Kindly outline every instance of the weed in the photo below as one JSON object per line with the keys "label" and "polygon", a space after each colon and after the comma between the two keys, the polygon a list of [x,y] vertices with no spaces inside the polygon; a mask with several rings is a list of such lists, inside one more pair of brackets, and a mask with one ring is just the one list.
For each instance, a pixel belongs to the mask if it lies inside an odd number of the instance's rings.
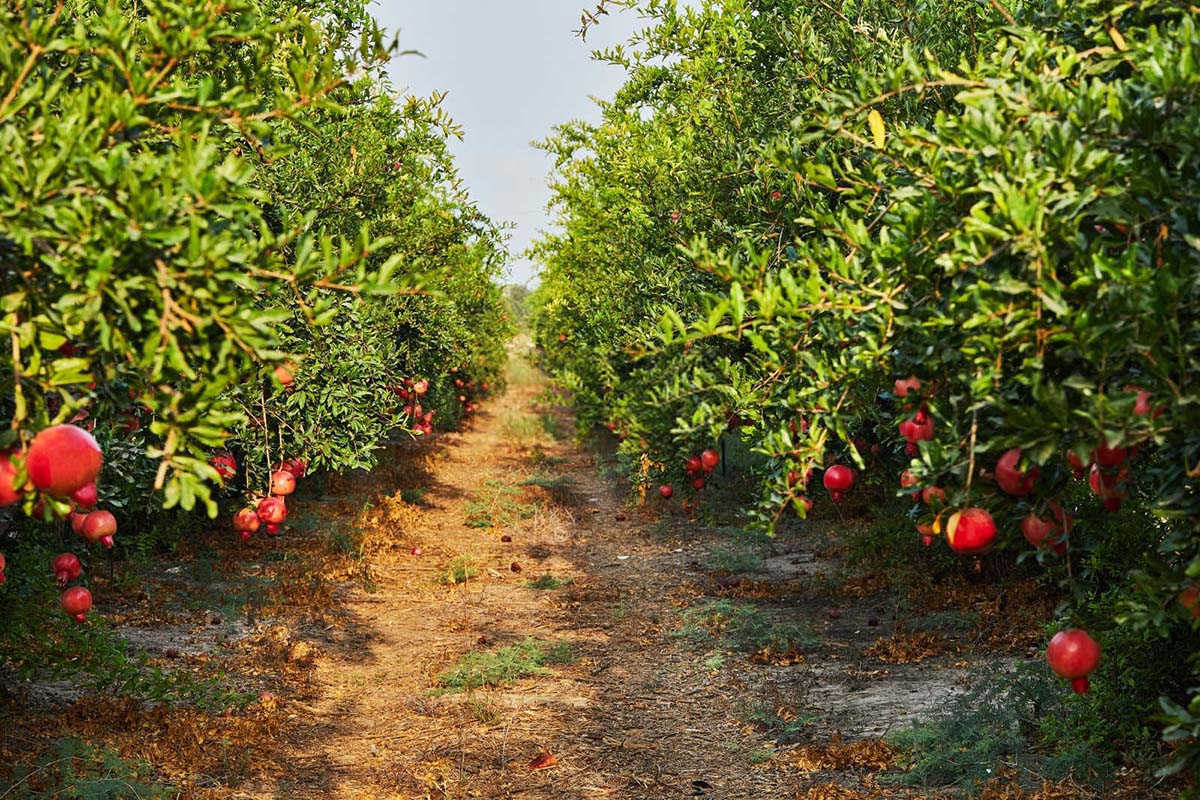
{"label": "weed", "polygon": [[816,715],[800,716],[786,707],[773,707],[765,703],[758,703],[751,707],[746,715],[747,722],[764,732],[770,739],[778,744],[793,744],[806,738],[808,727],[820,719]]}
{"label": "weed", "polygon": [[477,498],[466,505],[467,517],[465,524],[469,527],[479,528],[505,527],[521,519],[529,519],[536,512],[532,505],[521,503],[516,499],[522,494],[518,487],[508,485],[498,480],[487,480],[481,490]]}
{"label": "weed", "polygon": [[539,474],[529,478],[521,483],[525,486],[536,486],[550,490],[559,490],[569,488],[574,485],[574,480],[568,475]]}
{"label": "weed", "polygon": [[727,600],[717,600],[686,610],[683,615],[684,623],[675,635],[695,641],[719,635],[723,646],[748,653],[769,651],[777,654],[815,645],[819,642],[809,629],[801,625],[774,622],[754,604],[737,604]]}
{"label": "weed", "polygon": [[1031,787],[1044,779],[1058,780],[1069,776],[1082,781],[1108,778],[1112,770],[1088,743],[1081,742],[1055,753],[1046,752],[1041,731],[1045,721],[1077,715],[1079,701],[1054,679],[1044,665],[1023,664],[1011,670],[994,670],[967,691],[946,701],[931,718],[893,734],[890,742],[901,750],[905,773],[889,778],[897,784],[925,788],[951,786],[972,791],[993,777],[997,764],[1009,764]]}
{"label": "weed", "polygon": [[527,588],[539,590],[554,590],[570,583],[570,579],[562,579],[554,577],[548,574],[545,574],[532,581],[528,581],[524,584]]}
{"label": "weed", "polygon": [[726,660],[724,655],[718,653],[712,655],[704,661],[705,668],[711,671],[718,671],[723,668]]}
{"label": "weed", "polygon": [[704,565],[709,569],[731,573],[739,573],[754,572],[762,569],[763,561],[762,556],[748,549],[722,546],[713,548],[709,553]]}
{"label": "weed", "polygon": [[478,570],[470,556],[459,556],[452,560],[447,566],[441,577],[441,582],[451,585],[455,585],[467,582],[478,574]]}
{"label": "weed", "polygon": [[450,670],[437,677],[440,688],[434,692],[441,694],[509,684],[528,676],[547,674],[546,665],[569,663],[572,657],[570,645],[563,643],[551,644],[528,638],[521,642],[492,652],[472,652],[467,654]]}
{"label": "weed", "polygon": [[74,739],[59,740],[35,768],[14,767],[10,784],[0,783],[0,796],[24,800],[60,799],[67,800],[121,800],[132,797],[148,800],[163,800],[178,797],[178,790],[153,782],[151,767],[143,762],[126,761],[110,750],[97,748]]}
{"label": "weed", "polygon": [[423,504],[425,496],[429,490],[425,488],[408,488],[402,490],[400,495],[403,502],[412,505],[419,505]]}

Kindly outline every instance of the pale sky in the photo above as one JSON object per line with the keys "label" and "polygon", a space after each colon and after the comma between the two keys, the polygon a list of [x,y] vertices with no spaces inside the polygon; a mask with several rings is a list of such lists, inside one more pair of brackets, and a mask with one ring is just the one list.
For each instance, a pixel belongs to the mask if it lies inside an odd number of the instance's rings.
{"label": "pale sky", "polygon": [[449,92],[444,107],[464,129],[464,140],[452,143],[464,181],[484,212],[494,219],[515,223],[510,244],[512,282],[523,283],[530,279],[535,268],[517,256],[548,223],[545,205],[550,196],[546,184],[551,164],[547,156],[530,144],[547,136],[554,125],[575,118],[598,120],[599,114],[591,96],[610,97],[623,81],[623,71],[591,60],[591,50],[623,41],[646,23],[633,12],[611,13],[581,41],[575,34],[584,6],[595,7],[593,0],[378,0],[371,8],[378,21],[399,38],[399,49],[417,49],[425,55],[396,57],[389,68],[397,88],[425,96],[435,90]]}

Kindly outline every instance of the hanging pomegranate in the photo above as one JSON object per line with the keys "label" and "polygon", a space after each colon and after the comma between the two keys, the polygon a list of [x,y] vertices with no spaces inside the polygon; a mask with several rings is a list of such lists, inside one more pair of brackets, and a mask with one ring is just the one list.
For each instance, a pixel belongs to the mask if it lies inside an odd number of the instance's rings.
{"label": "hanging pomegranate", "polygon": [[1024,497],[1032,492],[1036,481],[1039,475],[1038,467],[1033,467],[1026,471],[1022,471],[1018,468],[1023,451],[1019,448],[1012,448],[1004,453],[997,463],[994,474],[996,482],[1003,491],[1014,497]]}
{"label": "hanging pomegranate", "polygon": [[79,560],[74,554],[68,553],[63,553],[56,557],[52,563],[52,568],[59,586],[64,586],[71,581],[77,579],[82,574],[82,566]]}
{"label": "hanging pomegranate", "polygon": [[1089,688],[1088,676],[1095,670],[1099,663],[1101,655],[1100,646],[1082,629],[1068,629],[1059,632],[1051,640],[1047,649],[1047,659],[1054,672],[1060,676],[1070,680],[1072,689],[1079,694],[1085,694]]}
{"label": "hanging pomegranate", "polygon": [[854,483],[854,473],[850,468],[842,465],[831,465],[825,472],[823,478],[823,485],[829,490],[834,501],[840,501],[852,487]]}
{"label": "hanging pomegranate", "polygon": [[92,596],[88,589],[81,587],[72,587],[64,591],[60,598],[60,604],[65,613],[72,617],[78,622],[82,623],[86,621],[86,617],[92,606]]}
{"label": "hanging pomegranate", "polygon": [[951,548],[957,553],[971,555],[983,553],[989,550],[993,543],[996,535],[996,526],[990,513],[984,509],[973,507],[957,512],[950,517],[946,531],[947,540]]}

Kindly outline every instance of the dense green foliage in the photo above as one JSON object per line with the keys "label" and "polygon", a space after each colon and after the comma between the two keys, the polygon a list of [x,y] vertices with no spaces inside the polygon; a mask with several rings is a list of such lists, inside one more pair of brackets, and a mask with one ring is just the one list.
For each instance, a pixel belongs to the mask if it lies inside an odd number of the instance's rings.
{"label": "dense green foliage", "polygon": [[[944,508],[985,507],[998,523],[998,558],[1027,557],[1018,522],[1031,513],[1049,520],[1052,501],[1076,516],[1063,559],[1044,549],[1035,554],[1075,598],[1063,620],[1087,625],[1131,678],[1121,689],[1148,722],[1164,694],[1177,769],[1196,758],[1200,694],[1185,709],[1198,651],[1194,617],[1176,597],[1200,577],[1200,444],[1197,375],[1200,225],[1197,198],[1200,17],[1192,6],[1171,2],[894,3],[865,0],[839,4],[710,0],[693,12],[667,0],[629,1],[653,21],[631,46],[599,55],[627,69],[628,82],[604,107],[600,125],[566,124],[545,145],[557,158],[555,198],[561,230],[534,247],[545,269],[533,316],[546,364],[574,394],[584,427],[605,422],[624,438],[621,447],[639,480],[680,484],[685,458],[718,441],[741,440],[763,457],[751,467],[759,490],[746,509],[766,529],[791,509],[803,516],[807,470],[851,463],[865,480],[891,487],[906,468],[916,480],[909,490],[938,486],[948,494],[945,507],[911,506],[914,523],[944,525]],[[997,459],[1019,447],[1019,470],[1039,469],[1030,493],[1009,493],[995,481]],[[897,428],[923,412],[933,423],[928,435],[905,444]],[[911,375],[922,387],[901,400],[896,382]],[[1146,666],[1128,650],[1173,653]],[[1068,453],[1081,461],[1082,480],[1072,474]]]}
{"label": "dense green foliage", "polygon": [[[457,425],[472,400],[500,382],[509,329],[497,279],[503,265],[503,233],[477,209],[461,184],[446,142],[459,132],[440,108],[441,98],[396,97],[383,71],[391,53],[362,0],[237,0],[178,4],[161,0],[21,0],[0,11],[0,185],[0,334],[11,357],[0,363],[0,450],[16,453],[18,487],[26,483],[22,454],[39,430],[68,420],[92,430],[104,453],[99,506],[116,512],[126,555],[192,526],[198,504],[212,517],[267,494],[270,472],[285,458],[304,459],[309,470],[342,470],[373,465],[377,446],[390,437]],[[9,582],[0,588],[0,619],[20,616],[23,601],[41,603],[52,588],[48,557],[64,546],[59,536],[69,501],[30,490],[16,504],[0,509],[0,552],[7,552]],[[236,474],[222,480],[209,461],[227,449],[238,462]],[[418,419],[410,381],[429,381]]]}

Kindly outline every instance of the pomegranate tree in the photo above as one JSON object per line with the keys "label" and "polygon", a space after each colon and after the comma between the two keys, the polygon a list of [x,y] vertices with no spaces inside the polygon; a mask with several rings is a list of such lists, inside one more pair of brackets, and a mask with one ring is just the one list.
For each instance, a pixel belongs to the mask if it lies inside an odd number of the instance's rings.
{"label": "pomegranate tree", "polygon": [[1056,634],[1051,640],[1047,649],[1047,659],[1053,671],[1062,677],[1069,679],[1073,690],[1080,695],[1085,694],[1089,688],[1089,676],[1098,666],[1101,655],[1100,647],[1087,632],[1080,629],[1066,629]]}

